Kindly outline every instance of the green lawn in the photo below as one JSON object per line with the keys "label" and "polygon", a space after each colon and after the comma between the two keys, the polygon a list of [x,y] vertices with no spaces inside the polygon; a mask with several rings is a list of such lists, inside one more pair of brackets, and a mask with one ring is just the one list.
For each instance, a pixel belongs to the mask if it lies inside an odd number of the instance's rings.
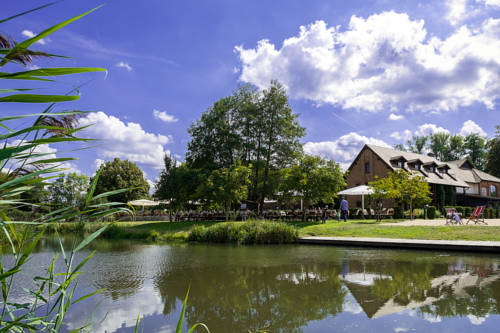
{"label": "green lawn", "polygon": [[[318,222],[286,222],[299,228],[299,233],[301,237],[313,236],[356,237],[375,237],[390,238],[448,240],[467,240],[500,241],[500,227],[485,226],[384,226],[374,220],[351,220],[346,223],[329,220],[325,225]],[[159,239],[164,241],[175,240],[184,240],[191,228],[197,225],[208,226],[224,222],[184,222],[143,221],[139,222],[119,222],[115,224],[119,229],[115,238],[129,238],[148,239],[152,233],[158,233]],[[65,228],[67,232],[72,232],[71,228]],[[87,232],[93,232],[89,225]],[[67,223],[62,224],[70,227]],[[101,226],[97,224],[95,228]]]}
{"label": "green lawn", "polygon": [[500,227],[484,226],[383,226],[373,220],[369,221],[350,221],[346,223],[334,221],[329,221],[325,224],[299,224],[301,237],[310,236],[354,237],[374,237],[391,238],[414,239],[451,240],[467,240],[490,241],[500,241]]}

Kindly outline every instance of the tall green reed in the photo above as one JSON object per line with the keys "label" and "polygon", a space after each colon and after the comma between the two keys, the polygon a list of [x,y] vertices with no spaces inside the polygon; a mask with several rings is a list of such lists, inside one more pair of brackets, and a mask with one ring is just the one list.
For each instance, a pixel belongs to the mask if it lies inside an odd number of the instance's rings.
{"label": "tall green reed", "polygon": [[[57,177],[65,170],[60,164],[76,159],[72,157],[54,157],[49,153],[40,153],[40,146],[46,144],[88,142],[92,140],[76,136],[83,127],[77,128],[77,117],[86,114],[81,111],[57,111],[58,103],[77,100],[81,97],[77,88],[72,88],[67,94],[54,95],[30,93],[37,88],[0,88],[0,103],[49,103],[41,112],[17,115],[3,115],[0,120],[2,146],[0,150],[0,229],[6,240],[7,248],[1,248],[0,265],[0,285],[1,289],[0,316],[0,332],[14,332],[37,331],[58,332],[64,324],[64,319],[71,305],[82,301],[100,292],[98,290],[75,299],[79,276],[85,263],[92,258],[94,252],[76,263],[76,254],[107,229],[108,225],[103,226],[78,243],[74,243],[71,249],[65,249],[59,239],[60,253],[53,258],[45,273],[34,277],[34,289],[22,288],[30,300],[21,304],[12,298],[13,283],[18,279],[43,235],[47,223],[65,221],[77,217],[81,220],[88,220],[110,216],[117,213],[134,213],[132,208],[120,203],[102,203],[105,197],[131,189],[122,189],[94,195],[99,173],[94,178],[86,197],[83,207],[68,206],[46,213],[31,221],[14,220],[9,217],[11,211],[17,208],[36,206],[37,204],[23,199],[23,195],[39,186],[50,186],[50,179]],[[66,58],[62,56],[30,49],[34,43],[94,11],[98,7],[82,14],[61,22],[20,43],[0,34],[0,67],[8,67],[0,72],[0,79],[50,84],[57,76],[83,73],[105,71],[103,68],[73,67],[51,68],[40,68],[31,70],[13,71],[9,69],[30,65],[36,57],[53,58]],[[0,24],[54,4],[50,3],[43,6],[0,20]],[[33,124],[14,129],[11,123],[29,120],[33,119]],[[61,273],[55,270],[57,260],[62,260],[64,269]],[[77,330],[84,330],[88,325],[84,325]],[[28,228],[34,225],[42,228]]]}

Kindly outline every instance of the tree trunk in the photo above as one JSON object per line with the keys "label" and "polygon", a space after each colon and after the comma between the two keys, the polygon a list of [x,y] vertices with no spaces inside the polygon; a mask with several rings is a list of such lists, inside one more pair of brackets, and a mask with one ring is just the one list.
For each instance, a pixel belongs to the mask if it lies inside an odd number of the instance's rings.
{"label": "tree trunk", "polygon": [[410,220],[413,220],[413,214],[412,203],[412,199],[410,199]]}

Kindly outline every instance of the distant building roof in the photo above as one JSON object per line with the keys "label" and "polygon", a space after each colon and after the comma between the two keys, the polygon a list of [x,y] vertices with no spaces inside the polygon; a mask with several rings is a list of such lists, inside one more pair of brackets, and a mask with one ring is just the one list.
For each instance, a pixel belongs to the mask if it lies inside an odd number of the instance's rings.
{"label": "distant building roof", "polygon": [[418,161],[422,162],[423,165],[437,165],[439,169],[444,167],[449,170],[445,173],[439,173],[422,170],[412,170],[412,174],[423,176],[429,183],[455,186],[460,187],[469,187],[468,183],[478,183],[482,180],[487,180],[500,182],[500,179],[480,171],[472,167],[472,169],[462,168],[464,165],[464,160],[446,162],[442,162],[431,156],[398,150],[390,148],[367,144],[366,146],[377,155],[393,170],[398,169],[398,166],[390,162],[393,161],[403,159],[410,163]]}

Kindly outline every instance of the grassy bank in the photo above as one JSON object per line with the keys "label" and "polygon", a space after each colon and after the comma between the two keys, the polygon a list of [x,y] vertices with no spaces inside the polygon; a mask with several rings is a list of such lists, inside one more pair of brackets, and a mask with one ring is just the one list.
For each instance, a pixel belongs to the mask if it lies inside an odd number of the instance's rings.
{"label": "grassy bank", "polygon": [[[457,240],[500,241],[500,227],[488,226],[385,226],[373,220],[352,220],[346,223],[332,220],[324,224],[313,222],[287,222],[288,226],[293,226],[298,232],[299,236],[325,236],[348,237],[373,237],[410,239]],[[240,230],[236,231],[231,229],[244,225],[240,222],[232,222],[228,223],[218,222],[148,222],[118,222],[106,231],[102,237],[113,239],[139,239],[153,241],[186,241],[193,228],[197,233],[197,239],[193,236],[192,240],[219,242],[228,237],[240,243],[255,243],[248,230]],[[57,229],[60,233],[87,234],[99,229],[103,224],[95,223],[61,223],[49,227],[49,232]]]}
{"label": "grassy bank", "polygon": [[299,225],[300,231],[300,236],[320,236],[343,237],[373,237],[390,238],[413,239],[446,240],[464,240],[487,241],[500,241],[500,227],[488,226],[387,226],[381,225],[373,221],[351,221],[347,223],[340,223],[328,220],[326,224],[303,225]]}

